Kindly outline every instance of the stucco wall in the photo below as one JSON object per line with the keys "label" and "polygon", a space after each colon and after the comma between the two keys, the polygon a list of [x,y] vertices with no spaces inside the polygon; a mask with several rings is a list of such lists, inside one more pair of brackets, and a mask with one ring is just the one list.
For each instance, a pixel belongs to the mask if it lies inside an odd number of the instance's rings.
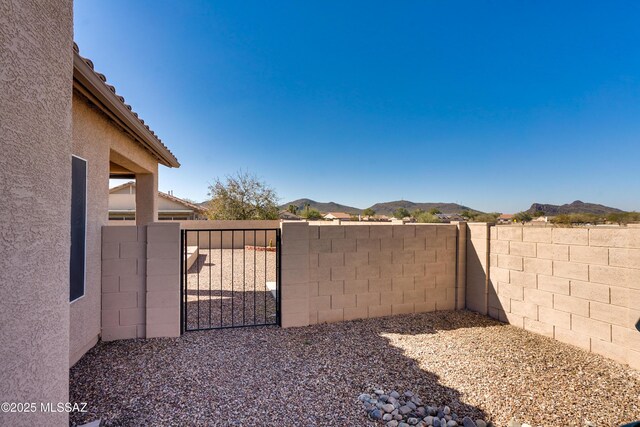
{"label": "stucco wall", "polygon": [[[135,210],[136,202],[135,189],[131,194],[117,193],[109,193],[109,199],[108,203],[109,209],[116,210]],[[176,211],[184,210],[189,211],[191,209],[183,204],[177,202],[160,196],[158,196],[158,210],[169,210]]]}
{"label": "stucco wall", "polygon": [[145,170],[152,171],[158,170],[155,159],[87,100],[83,95],[74,92],[72,106],[72,144],[73,154],[88,160],[87,245],[87,263],[85,296],[71,304],[70,311],[70,365],[74,364],[97,342],[101,329],[100,313],[101,308],[101,228],[108,223],[109,174],[109,162],[111,154],[115,151],[135,162],[139,171]]}
{"label": "stucco wall", "polygon": [[110,193],[108,197],[108,204],[110,209],[123,210],[135,210],[135,193],[129,194],[114,193]]}
{"label": "stucco wall", "polygon": [[[490,259],[487,306],[488,315],[509,323],[603,355],[640,369],[640,334],[633,325],[640,317],[640,228],[624,227],[584,227],[571,228],[520,226],[495,226],[490,228],[489,240],[476,239],[477,253],[488,251]],[[478,307],[483,303],[476,300]]]}
{"label": "stucco wall", "polygon": [[101,135],[106,127],[97,112],[91,109],[83,97],[74,93],[72,101],[72,150],[73,154],[87,160],[87,223],[86,234],[86,284],[84,297],[71,303],[70,314],[70,364],[72,365],[89,349],[96,343],[100,332],[100,317],[96,314],[100,312],[101,257],[101,228],[106,222],[107,201],[104,195],[108,192],[109,162],[109,145],[102,140]]}
{"label": "stucco wall", "polygon": [[[68,398],[69,329],[69,249],[71,149],[72,2],[68,0],[9,0],[0,2],[0,138],[2,149],[0,162],[0,284],[0,402],[66,402]],[[0,425],[65,425],[69,422],[66,413],[0,413]]]}
{"label": "stucco wall", "polygon": [[454,309],[456,305],[457,226],[452,224],[428,225],[309,225],[304,222],[284,222],[282,226],[282,317],[284,327],[402,314]]}

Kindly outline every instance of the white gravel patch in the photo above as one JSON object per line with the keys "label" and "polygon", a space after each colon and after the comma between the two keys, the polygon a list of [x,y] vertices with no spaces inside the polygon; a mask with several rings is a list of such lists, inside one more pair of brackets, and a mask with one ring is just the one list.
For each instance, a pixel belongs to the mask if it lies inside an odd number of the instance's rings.
{"label": "white gravel patch", "polygon": [[614,426],[640,418],[640,375],[637,371],[595,354],[468,312],[459,311],[408,315],[288,329],[264,327],[191,332],[174,339],[132,340],[100,343],[72,368],[70,382],[71,402],[88,402],[89,414],[71,414],[72,425],[102,418],[105,425],[122,426],[140,425],[277,426],[383,426],[367,418],[357,397],[364,391],[377,388],[414,391],[427,405],[447,405],[461,417],[481,418],[505,427],[513,417],[535,426],[584,426],[587,420],[598,426]]}

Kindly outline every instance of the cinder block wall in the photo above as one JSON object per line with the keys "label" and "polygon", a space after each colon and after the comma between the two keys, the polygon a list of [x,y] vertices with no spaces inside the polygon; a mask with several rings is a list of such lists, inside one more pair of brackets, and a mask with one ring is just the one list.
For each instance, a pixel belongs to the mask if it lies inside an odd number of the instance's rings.
{"label": "cinder block wall", "polygon": [[102,230],[102,340],[107,341],[122,339],[180,336],[180,284],[179,280],[180,260],[180,238],[179,225],[174,223],[160,224],[156,223],[145,226],[105,226]]}
{"label": "cinder block wall", "polygon": [[102,329],[101,338],[105,341],[145,337],[146,275],[146,227],[129,226],[115,227],[105,225],[102,229]]}
{"label": "cinder block wall", "polygon": [[155,223],[147,226],[146,238],[146,311],[145,322],[146,338],[163,337],[180,337],[180,257],[180,229],[177,223]]}
{"label": "cinder block wall", "polygon": [[[622,227],[563,228],[523,226],[492,226],[488,243],[490,256],[488,315],[509,323],[556,339],[640,368],[640,333],[633,326],[640,316],[640,228]],[[477,250],[482,251],[482,243]]]}
{"label": "cinder block wall", "polygon": [[467,223],[466,246],[466,290],[465,307],[470,310],[478,312],[482,314],[488,314],[488,297],[489,291],[488,287],[489,271],[489,225],[486,223]]}
{"label": "cinder block wall", "polygon": [[465,250],[457,245],[458,224],[384,225],[313,225],[284,222],[282,226],[282,304],[283,326],[297,326],[400,314],[455,309],[457,293],[462,304],[465,288],[459,288],[464,280],[456,269],[457,250]]}

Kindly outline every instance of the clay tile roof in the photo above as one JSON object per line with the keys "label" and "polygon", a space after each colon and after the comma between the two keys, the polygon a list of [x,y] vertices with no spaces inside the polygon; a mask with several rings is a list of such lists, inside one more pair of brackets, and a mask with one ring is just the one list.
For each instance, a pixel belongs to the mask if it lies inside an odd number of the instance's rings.
{"label": "clay tile roof", "polygon": [[[107,83],[107,79],[105,75],[96,71],[95,71],[93,62],[91,60],[80,55],[78,46],[74,41],[73,46],[74,53],[90,68],[93,73],[116,97],[123,106],[130,112],[129,114],[144,126],[153,139],[157,147],[151,147],[151,151],[157,156],[160,157],[161,163],[170,167],[179,167],[179,164],[175,156],[156,134],[145,124],[144,120],[139,117],[137,113],[133,111],[131,106],[125,103],[125,98],[117,94],[115,87]],[[150,149],[150,147],[145,148]]]}
{"label": "clay tile roof", "polygon": [[[162,197],[169,200],[179,203],[199,213],[205,213],[208,211],[205,207],[197,205],[185,200],[164,192],[158,191],[158,196]],[[135,188],[136,184],[133,180],[109,189],[109,193],[114,193],[122,189],[127,187],[131,187]]]}

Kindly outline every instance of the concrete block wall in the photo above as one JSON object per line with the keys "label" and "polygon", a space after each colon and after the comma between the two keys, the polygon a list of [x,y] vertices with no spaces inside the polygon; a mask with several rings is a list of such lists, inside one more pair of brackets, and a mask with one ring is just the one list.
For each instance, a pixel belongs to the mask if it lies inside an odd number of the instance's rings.
{"label": "concrete block wall", "polygon": [[466,237],[466,284],[465,307],[470,310],[484,314],[488,314],[489,274],[489,225],[486,223],[468,223]]}
{"label": "concrete block wall", "polygon": [[461,293],[460,302],[464,299],[463,272],[457,271],[458,250],[465,250],[457,244],[458,224],[384,225],[312,225],[299,222],[285,223],[282,226],[282,317],[284,327],[334,322],[382,316],[439,310],[450,310],[456,308],[456,296]]}
{"label": "concrete block wall", "polygon": [[146,259],[146,313],[145,320],[146,338],[163,337],[180,337],[180,264],[181,260],[180,247],[180,228],[178,223],[156,223],[147,226]]}
{"label": "concrete block wall", "polygon": [[179,292],[180,233],[178,224],[156,224],[145,226],[105,226],[102,230],[102,287],[101,338],[105,341],[166,336],[179,336],[180,299]]}
{"label": "concrete block wall", "polygon": [[146,275],[146,227],[128,226],[117,227],[105,226],[102,230],[102,289],[101,338],[105,341],[145,337]]}
{"label": "concrete block wall", "polygon": [[490,261],[487,311],[490,316],[537,333],[542,334],[628,364],[640,369],[640,333],[633,327],[640,316],[640,229],[623,227],[562,228],[523,226],[496,226],[490,228],[489,255]]}
{"label": "concrete block wall", "polygon": [[281,327],[305,326],[309,325],[309,228],[307,222],[282,222],[281,247]]}

